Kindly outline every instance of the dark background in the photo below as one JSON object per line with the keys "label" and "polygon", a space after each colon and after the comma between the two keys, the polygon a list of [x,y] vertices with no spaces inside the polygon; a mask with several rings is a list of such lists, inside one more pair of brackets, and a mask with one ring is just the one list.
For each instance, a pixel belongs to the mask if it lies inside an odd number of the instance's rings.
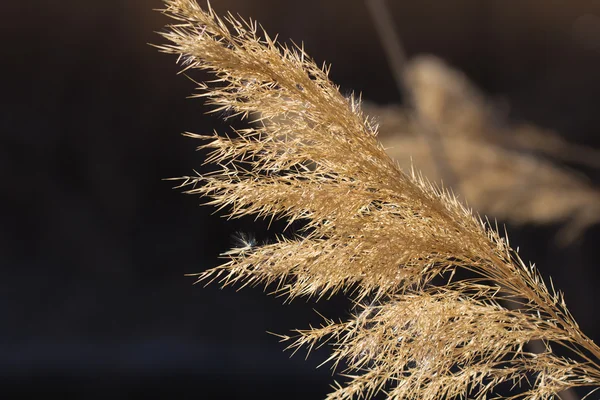
{"label": "dark background", "polygon": [[[302,353],[290,359],[277,339],[264,331],[283,333],[320,321],[313,308],[331,317],[345,317],[348,304],[341,299],[315,304],[298,299],[288,306],[258,290],[192,286],[193,279],[184,275],[218,265],[218,254],[229,247],[235,231],[252,232],[260,239],[274,236],[261,222],[224,220],[194,197],[182,195],[161,178],[184,175],[201,164],[203,155],[194,151],[196,143],[177,134],[186,130],[204,133],[224,126],[205,112],[201,102],[184,98],[193,91],[193,83],[176,73],[175,57],[160,54],[146,43],[162,43],[156,34],[169,20],[151,9],[161,8],[160,0],[41,0],[28,2],[4,2],[1,7],[0,178],[0,262],[3,270],[0,286],[0,393],[23,398],[56,394],[68,398],[323,398],[333,380],[329,367],[314,368],[327,354],[318,352],[305,361]],[[434,53],[459,68],[496,100],[510,105],[509,114],[513,121],[534,123],[555,130],[572,142],[600,147],[600,111],[600,1],[535,0],[429,1],[391,1],[393,16],[409,54]],[[213,8],[259,19],[270,33],[305,42],[306,50],[319,62],[333,63],[331,78],[345,90],[362,91],[364,98],[383,104],[401,101],[363,1],[213,0]],[[545,276],[552,275],[584,332],[596,341],[600,340],[598,250],[600,227],[594,225],[578,242],[560,249],[553,240],[559,226],[508,227],[513,244],[520,247],[523,258],[535,262]],[[597,186],[600,178],[597,170],[580,170]]]}

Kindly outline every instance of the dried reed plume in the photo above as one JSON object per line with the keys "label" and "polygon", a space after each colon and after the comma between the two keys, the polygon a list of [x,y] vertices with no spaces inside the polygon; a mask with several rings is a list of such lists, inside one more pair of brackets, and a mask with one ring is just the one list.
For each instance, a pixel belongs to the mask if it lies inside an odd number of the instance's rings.
{"label": "dried reed plume", "polygon": [[421,132],[422,126],[416,120],[423,119],[438,132],[455,179],[453,190],[468,201],[469,205],[483,214],[516,224],[536,223],[543,224],[556,222],[564,224],[557,238],[562,245],[577,239],[590,226],[600,221],[600,191],[592,186],[585,178],[561,166],[558,161],[567,161],[593,167],[599,167],[600,151],[567,143],[554,133],[528,125],[508,126],[492,104],[464,75],[433,56],[421,56],[413,59],[406,65],[404,82],[413,95],[415,110],[398,106],[366,106],[368,113],[376,117],[381,126],[379,137],[389,155],[405,167],[413,165],[432,182],[438,182],[443,178],[436,164],[436,155],[432,153]]}
{"label": "dried reed plume", "polygon": [[[293,298],[300,296],[326,297],[341,290],[359,304],[359,311],[345,323],[326,320],[321,328],[300,330],[290,339],[292,347],[311,347],[323,341],[333,343],[333,365],[343,365],[348,380],[329,394],[328,399],[367,398],[382,392],[392,399],[492,398],[499,383],[525,384],[526,389],[509,398],[534,400],[551,399],[564,388],[600,385],[600,349],[579,330],[560,294],[544,284],[534,267],[525,265],[499,233],[460,204],[452,195],[430,185],[416,174],[405,175],[385,152],[375,137],[377,129],[362,112],[356,96],[344,97],[328,79],[327,68],[318,68],[300,46],[282,47],[254,24],[229,16],[223,20],[209,7],[204,10],[192,0],[167,0],[165,13],[178,21],[162,35],[171,42],[160,47],[161,51],[178,55],[185,69],[200,69],[215,73],[215,81],[199,84],[200,93],[215,110],[225,110],[234,115],[256,119],[260,122],[229,136],[185,134],[206,142],[199,148],[212,150],[206,162],[219,166],[217,172],[181,178],[187,193],[210,197],[209,204],[229,210],[228,217],[251,215],[305,222],[302,235],[259,246],[229,250],[226,264],[199,274],[199,280],[220,280],[224,285],[239,283],[243,285],[276,284],[275,292]],[[544,341],[547,352],[532,355],[523,346],[534,339]],[[551,344],[568,350],[569,358],[552,353]],[[514,311],[502,306],[501,300],[519,304]],[[444,285],[433,285],[433,279],[444,276]]]}

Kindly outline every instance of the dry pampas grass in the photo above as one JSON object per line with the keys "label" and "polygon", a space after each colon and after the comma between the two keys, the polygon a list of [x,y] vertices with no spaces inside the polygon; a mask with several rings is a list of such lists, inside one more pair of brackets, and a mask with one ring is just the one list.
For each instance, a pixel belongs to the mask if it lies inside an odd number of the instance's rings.
{"label": "dry pampas grass", "polygon": [[600,222],[600,192],[584,177],[559,165],[562,160],[595,168],[600,166],[600,151],[567,143],[553,132],[545,131],[528,124],[509,127],[497,111],[478,89],[462,74],[450,68],[439,59],[432,56],[420,56],[406,64],[404,81],[414,100],[414,109],[397,106],[382,106],[368,105],[365,110],[375,117],[381,126],[379,137],[391,157],[397,160],[403,168],[409,168],[412,164],[430,180],[436,182],[443,180],[443,171],[439,171],[435,155],[423,137],[421,121],[425,120],[437,131],[455,180],[453,190],[479,212],[515,224],[535,223],[539,224],[562,223],[558,238],[560,243],[566,244],[576,239],[590,226]]}
{"label": "dry pampas grass", "polygon": [[[506,383],[523,387],[508,398],[534,400],[551,399],[562,390],[573,387],[597,387],[600,383],[600,348],[582,333],[568,310],[560,293],[545,284],[534,267],[525,264],[496,229],[472,214],[453,195],[432,186],[416,174],[406,175],[388,156],[376,137],[377,129],[363,113],[357,97],[343,97],[327,77],[327,69],[318,68],[300,46],[282,47],[254,24],[230,16],[221,20],[212,9],[202,9],[194,0],[168,0],[164,12],[177,21],[163,35],[170,43],[159,46],[162,51],[177,55],[184,68],[211,71],[217,79],[199,84],[200,96],[216,109],[259,122],[225,136],[186,134],[203,142],[200,148],[212,150],[206,161],[218,167],[213,173],[183,177],[180,186],[188,193],[206,197],[211,205],[228,210],[229,218],[250,215],[304,222],[301,235],[278,239],[275,243],[258,246],[249,245],[227,251],[224,265],[198,274],[199,281],[219,281],[224,285],[274,285],[276,293],[289,297],[326,297],[341,290],[357,302],[357,311],[347,322],[324,321],[321,328],[304,329],[284,338],[293,347],[312,347],[326,341],[334,347],[330,360],[341,368],[346,381],[336,385],[328,399],[368,398],[381,392],[391,399],[439,400],[446,398],[493,399],[497,386]],[[545,350],[541,355],[528,352],[523,346],[532,341],[543,341]],[[552,352],[553,347],[563,348],[565,356]],[[518,307],[506,308],[501,302],[508,302]]]}

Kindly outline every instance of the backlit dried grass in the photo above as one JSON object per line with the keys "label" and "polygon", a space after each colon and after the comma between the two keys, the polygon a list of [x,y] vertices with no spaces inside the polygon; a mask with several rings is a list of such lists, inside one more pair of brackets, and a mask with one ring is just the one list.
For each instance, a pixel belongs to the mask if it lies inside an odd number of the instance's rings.
{"label": "backlit dried grass", "polygon": [[[260,246],[244,245],[226,252],[227,263],[199,274],[199,281],[219,280],[223,284],[274,284],[277,293],[293,298],[300,296],[326,296],[342,290],[360,305],[360,311],[346,322],[325,321],[322,328],[304,330],[286,338],[293,347],[310,347],[328,340],[334,345],[331,362],[342,365],[348,381],[336,387],[328,399],[366,398],[383,391],[391,399],[492,398],[497,384],[527,382],[525,392],[515,392],[514,399],[549,399],[565,388],[600,384],[600,349],[580,331],[559,294],[546,286],[534,268],[523,263],[504,237],[470,212],[451,195],[432,186],[415,174],[406,175],[387,155],[376,137],[377,129],[363,113],[356,97],[343,97],[327,77],[327,70],[317,67],[300,47],[281,47],[255,24],[228,17],[224,20],[190,0],[168,0],[165,13],[178,21],[163,36],[171,43],[160,46],[161,51],[178,55],[185,69],[200,69],[215,73],[215,81],[199,84],[200,94],[215,109],[259,121],[227,136],[186,134],[203,142],[200,148],[212,150],[206,162],[218,166],[217,172],[180,178],[187,193],[207,197],[209,204],[228,210],[228,217],[251,215],[302,221],[305,227],[300,235]],[[522,346],[532,340],[543,340],[548,351],[532,355]],[[551,352],[550,344],[568,349],[573,358],[561,357]],[[469,271],[470,279],[451,279],[459,269]],[[501,306],[501,300],[520,304],[515,311]],[[446,277],[443,287],[431,282],[438,276]]]}

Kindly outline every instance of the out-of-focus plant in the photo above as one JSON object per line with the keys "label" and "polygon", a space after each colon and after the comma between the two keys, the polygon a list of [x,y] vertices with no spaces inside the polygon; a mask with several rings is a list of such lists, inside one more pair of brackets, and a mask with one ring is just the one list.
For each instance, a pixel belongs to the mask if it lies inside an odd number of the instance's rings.
{"label": "out-of-focus plant", "polygon": [[421,56],[407,62],[404,72],[404,81],[414,100],[413,107],[367,105],[364,109],[380,123],[380,139],[391,157],[398,161],[402,167],[409,168],[412,164],[431,181],[438,182],[444,178],[437,167],[436,157],[421,133],[423,119],[436,129],[455,181],[453,190],[472,207],[483,214],[515,224],[535,224],[562,223],[558,238],[560,243],[566,244],[578,238],[588,226],[600,222],[600,191],[592,186],[586,178],[560,165],[561,160],[596,168],[600,162],[600,152],[589,148],[568,143],[552,132],[540,129],[530,124],[511,126],[498,114],[497,109],[463,74],[451,68],[434,56]]}

